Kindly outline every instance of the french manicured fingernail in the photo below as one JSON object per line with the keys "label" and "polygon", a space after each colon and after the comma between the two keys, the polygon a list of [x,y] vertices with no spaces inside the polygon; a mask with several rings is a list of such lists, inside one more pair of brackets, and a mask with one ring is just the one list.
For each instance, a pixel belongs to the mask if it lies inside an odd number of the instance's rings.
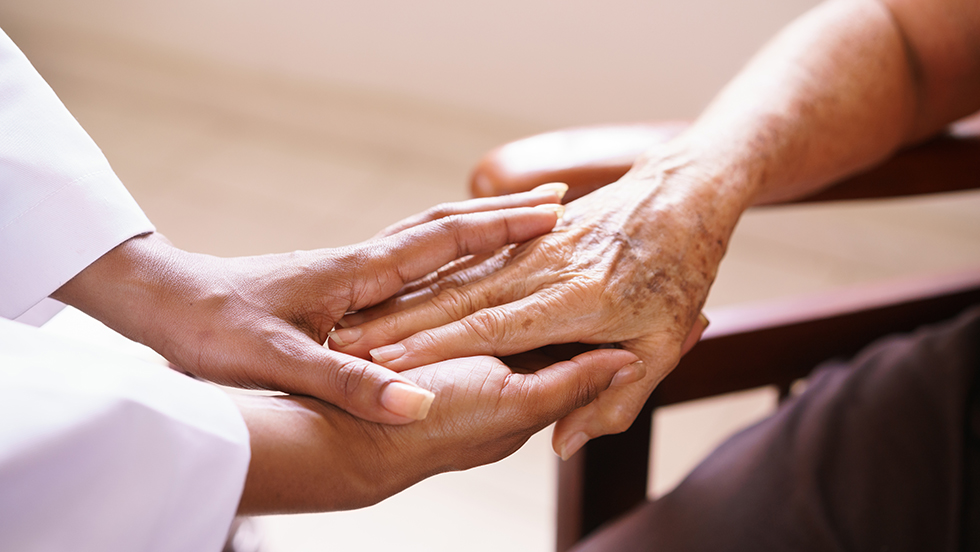
{"label": "french manicured fingernail", "polygon": [[362,330],[358,327],[352,327],[350,328],[344,328],[330,332],[328,335],[330,340],[342,347],[347,346],[357,341],[362,335]]}
{"label": "french manicured fingernail", "polygon": [[560,455],[563,461],[566,461],[587,443],[589,439],[587,435],[582,432],[577,432],[567,439],[561,448]]}
{"label": "french manicured fingernail", "polygon": [[710,322],[710,321],[705,315],[702,311],[698,317],[700,321],[705,329],[709,326]]}
{"label": "french manicured fingernail", "polygon": [[537,192],[552,192],[556,194],[561,202],[570,187],[567,184],[559,182],[553,182],[540,185],[534,188],[532,191]]}
{"label": "french manicured fingernail", "polygon": [[407,351],[406,347],[401,344],[394,344],[370,350],[370,354],[376,362],[388,362],[397,359],[404,355]]}
{"label": "french manicured fingernail", "polygon": [[614,376],[610,383],[610,387],[614,387],[631,384],[643,378],[646,371],[644,363],[641,361],[637,361],[619,370]]}
{"label": "french manicured fingernail", "polygon": [[427,415],[435,397],[434,393],[424,389],[396,381],[388,384],[381,395],[381,403],[386,409],[395,414],[416,420],[423,420]]}
{"label": "french manicured fingernail", "polygon": [[350,327],[350,323],[344,318],[342,318],[337,321],[335,325],[341,328],[346,328]]}
{"label": "french manicured fingernail", "polygon": [[537,209],[556,213],[559,220],[561,219],[565,211],[565,207],[560,204],[540,204],[542,205],[537,205],[533,208]]}

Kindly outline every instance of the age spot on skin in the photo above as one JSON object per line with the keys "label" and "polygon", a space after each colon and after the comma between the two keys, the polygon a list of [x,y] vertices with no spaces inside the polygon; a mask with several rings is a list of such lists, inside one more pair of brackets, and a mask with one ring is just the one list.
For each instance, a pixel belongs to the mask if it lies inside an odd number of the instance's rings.
{"label": "age spot on skin", "polygon": [[651,294],[658,294],[664,286],[670,284],[670,277],[666,275],[662,269],[658,269],[645,283],[646,290]]}

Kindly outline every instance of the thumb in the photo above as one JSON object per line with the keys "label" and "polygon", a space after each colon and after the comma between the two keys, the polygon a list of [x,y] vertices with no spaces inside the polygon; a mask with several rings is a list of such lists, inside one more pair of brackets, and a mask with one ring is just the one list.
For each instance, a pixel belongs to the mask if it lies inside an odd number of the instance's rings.
{"label": "thumb", "polygon": [[698,317],[681,347],[681,356],[686,355],[699,341],[710,322],[703,312],[698,315]]}
{"label": "thumb", "polygon": [[543,426],[574,411],[594,401],[603,390],[607,389],[618,373],[643,369],[638,357],[629,351],[618,349],[598,349],[578,355],[570,360],[557,363],[535,372],[524,376],[531,385],[526,388],[530,390],[524,398],[525,404],[530,405],[533,414],[544,421]]}
{"label": "thumb", "polygon": [[330,403],[357,417],[374,422],[386,424],[404,424],[424,419],[427,415],[435,397],[434,393],[388,369],[365,360],[317,346],[299,355],[291,354],[285,361],[287,382],[278,383],[272,387],[292,393],[310,395]]}

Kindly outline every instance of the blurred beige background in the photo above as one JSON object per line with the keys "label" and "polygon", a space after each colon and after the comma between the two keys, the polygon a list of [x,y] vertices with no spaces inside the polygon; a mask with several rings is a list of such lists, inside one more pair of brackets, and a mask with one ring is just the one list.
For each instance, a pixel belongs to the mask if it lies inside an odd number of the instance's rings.
{"label": "blurred beige background", "polygon": [[[439,202],[465,198],[467,171],[483,152],[502,142],[555,127],[600,122],[694,117],[723,83],[780,27],[815,3],[809,0],[574,1],[514,0],[483,2],[365,0],[361,1],[142,0],[5,0],[0,6],[0,25],[18,43],[97,142],[159,229],[182,247],[226,256],[341,245],[368,238],[382,226]],[[923,200],[761,210],[748,214],[739,227],[709,301],[709,307],[810,292],[857,283],[980,265],[980,195],[970,193]],[[377,506],[356,512],[262,519],[267,550],[549,550],[553,547],[555,461],[545,432],[503,463],[460,474],[441,475]],[[654,495],[666,491],[721,438],[772,409],[772,393],[761,391],[662,410],[655,421]]]}

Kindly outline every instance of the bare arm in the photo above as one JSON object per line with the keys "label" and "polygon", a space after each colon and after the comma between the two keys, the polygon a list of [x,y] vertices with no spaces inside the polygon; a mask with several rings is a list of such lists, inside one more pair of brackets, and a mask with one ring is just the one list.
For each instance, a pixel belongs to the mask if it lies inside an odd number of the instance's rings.
{"label": "bare arm", "polygon": [[[717,164],[712,172],[733,172],[746,186],[730,195],[759,202],[802,196],[890,156],[895,150],[936,133],[947,124],[980,108],[980,10],[974,2],[955,0],[941,2],[914,0],[883,2],[872,0],[836,0],[820,6],[786,28],[722,91],[675,147],[703,152],[696,155]],[[637,164],[637,170],[655,163],[662,149],[656,148]]]}
{"label": "bare arm", "polygon": [[632,386],[604,392],[597,401],[562,420],[556,428],[555,448],[566,457],[589,438],[627,428],[654,387],[678,362],[684,340],[694,325],[739,217],[749,205],[809,194],[838,178],[874,164],[904,146],[935,133],[951,121],[980,108],[980,4],[970,0],[833,0],[807,13],[774,38],[720,94],[686,133],[644,154],[621,180],[570,203],[558,228],[522,249],[506,252],[479,266],[453,272],[427,288],[347,320],[358,327],[338,333],[347,353],[373,357],[388,368],[404,369],[450,356],[469,354],[509,354],[557,341],[618,342],[647,363],[646,376]]}

